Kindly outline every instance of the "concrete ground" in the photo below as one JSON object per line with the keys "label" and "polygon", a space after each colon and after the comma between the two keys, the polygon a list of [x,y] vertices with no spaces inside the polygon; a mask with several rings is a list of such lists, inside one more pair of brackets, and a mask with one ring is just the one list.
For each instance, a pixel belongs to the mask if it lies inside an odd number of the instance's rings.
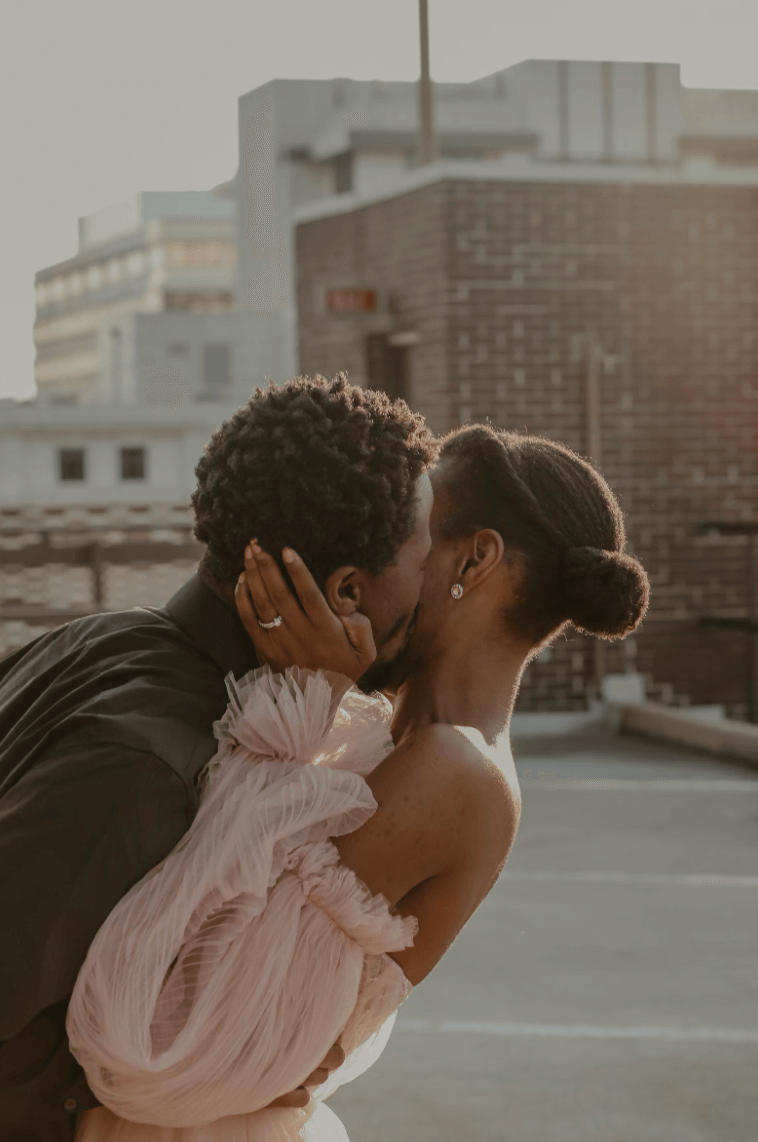
{"label": "concrete ground", "polygon": [[634,736],[597,735],[516,743],[514,751],[522,784],[523,812],[518,836],[503,876],[440,965],[402,1007],[390,1043],[375,1068],[329,1100],[354,1142],[758,1142],[758,771]]}

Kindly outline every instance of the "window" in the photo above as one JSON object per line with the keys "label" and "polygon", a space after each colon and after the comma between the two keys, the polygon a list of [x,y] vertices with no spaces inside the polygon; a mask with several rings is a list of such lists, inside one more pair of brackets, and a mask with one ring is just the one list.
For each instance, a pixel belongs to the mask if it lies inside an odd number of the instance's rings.
{"label": "window", "polygon": [[144,480],[146,471],[145,456],[145,449],[140,447],[131,447],[129,448],[122,448],[120,453],[121,465],[121,480]]}
{"label": "window", "polygon": [[368,382],[370,388],[384,392],[392,399],[408,399],[409,377],[409,351],[406,345],[389,344],[386,334],[371,334],[366,339],[366,354]]}
{"label": "window", "polygon": [[77,448],[75,449],[61,449],[59,452],[59,476],[61,481],[83,481],[85,478],[85,458],[84,449]]}
{"label": "window", "polygon": [[204,393],[213,396],[223,396],[228,388],[230,380],[230,357],[228,344],[208,344],[203,347],[203,383]]}
{"label": "window", "polygon": [[349,193],[353,188],[353,157],[352,152],[348,151],[338,155],[333,159],[334,177],[334,188],[336,194]]}

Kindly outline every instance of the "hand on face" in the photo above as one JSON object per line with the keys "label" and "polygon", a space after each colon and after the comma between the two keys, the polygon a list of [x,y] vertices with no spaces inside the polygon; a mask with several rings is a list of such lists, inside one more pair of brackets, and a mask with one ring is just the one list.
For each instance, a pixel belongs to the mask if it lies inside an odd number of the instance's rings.
{"label": "hand on face", "polygon": [[288,547],[281,554],[295,592],[288,587],[277,561],[253,540],[245,551],[245,567],[234,592],[239,615],[256,649],[260,661],[279,673],[291,665],[335,671],[357,681],[376,663],[386,663],[404,648],[413,622],[423,579],[423,567],[430,550],[429,521],[433,495],[429,477],[425,474],[419,479],[416,528],[397,553],[394,562],[377,575],[352,565],[335,569],[328,577],[322,593],[302,559]]}
{"label": "hand on face", "polygon": [[[277,673],[291,666],[333,671],[356,681],[374,661],[376,653],[370,622],[366,616],[356,611],[347,615],[335,616],[301,558],[292,549],[285,549],[283,556],[295,593],[289,588],[276,561],[253,541],[245,552],[245,570],[239,578],[235,592],[237,608],[244,626],[254,645],[261,664],[268,664]],[[279,617],[280,623],[267,629],[260,623],[273,623]]]}

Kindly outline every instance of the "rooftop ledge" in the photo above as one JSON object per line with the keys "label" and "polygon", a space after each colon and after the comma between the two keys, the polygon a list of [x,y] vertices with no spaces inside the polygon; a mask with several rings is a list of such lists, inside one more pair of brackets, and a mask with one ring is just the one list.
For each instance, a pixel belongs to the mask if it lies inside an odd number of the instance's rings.
{"label": "rooftop ledge", "polygon": [[301,204],[292,210],[292,220],[295,225],[345,213],[443,181],[449,180],[562,183],[615,183],[632,185],[758,187],[758,166],[720,166],[706,158],[694,157],[677,164],[586,161],[573,160],[564,162],[536,160],[526,154],[513,154],[505,158],[489,162],[445,159],[407,170],[393,178],[389,176],[381,185],[361,193],[344,193]]}
{"label": "rooftop ledge", "polygon": [[515,712],[511,722],[511,737],[515,740],[532,737],[563,736],[585,732],[601,726],[672,742],[701,752],[758,766],[758,725],[735,721],[724,716],[724,708],[718,705],[683,707],[674,707],[646,700],[644,680],[640,674],[608,674],[602,682],[602,700],[591,701],[588,710],[571,712]]}

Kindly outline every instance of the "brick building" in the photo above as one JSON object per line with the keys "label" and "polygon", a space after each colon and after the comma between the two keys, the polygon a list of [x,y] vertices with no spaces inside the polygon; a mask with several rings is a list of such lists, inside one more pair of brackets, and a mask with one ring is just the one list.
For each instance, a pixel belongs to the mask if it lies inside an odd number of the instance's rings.
{"label": "brick building", "polygon": [[[433,167],[408,190],[363,206],[301,221],[296,233],[301,371],[328,374],[347,368],[352,379],[404,395],[439,433],[471,420],[547,435],[598,459],[627,514],[631,547],[652,574],[653,598],[650,615],[635,638],[606,651],[607,670],[637,669],[646,677],[649,695],[671,701],[724,704],[731,715],[746,716],[750,700],[751,639],[741,631],[701,625],[703,615],[740,619],[754,606],[746,556],[750,538],[702,529],[704,522],[758,521],[758,174],[755,167],[646,169],[624,172],[554,166],[474,171],[465,176]],[[519,708],[582,709],[595,670],[592,641],[574,635],[560,641],[531,666]]]}

